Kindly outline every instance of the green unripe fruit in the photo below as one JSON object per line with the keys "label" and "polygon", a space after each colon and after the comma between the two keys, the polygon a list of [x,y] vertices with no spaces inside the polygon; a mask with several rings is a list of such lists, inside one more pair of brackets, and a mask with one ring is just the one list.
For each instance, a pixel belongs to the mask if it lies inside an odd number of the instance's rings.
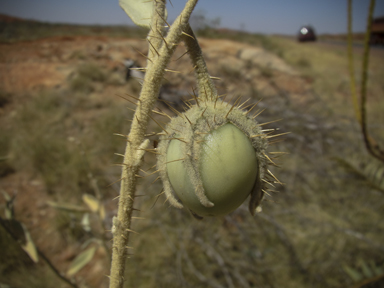
{"label": "green unripe fruit", "polygon": [[165,129],[166,133],[160,139],[158,147],[159,153],[157,165],[164,187],[164,191],[170,204],[178,208],[188,208],[195,217],[224,215],[230,213],[242,204],[246,198],[250,195],[249,211],[253,214],[263,198],[266,169],[268,156],[266,154],[267,140],[258,123],[248,113],[217,98],[215,102],[207,101],[198,103],[185,112],[172,119]]}
{"label": "green unripe fruit", "polygon": [[176,139],[170,141],[167,153],[167,173],[172,186],[176,194],[184,205],[192,211],[202,216],[210,216],[225,215],[234,210],[243,203],[250,193],[255,183],[258,171],[258,163],[255,151],[250,141],[241,130],[231,124],[226,124],[206,135],[202,145],[197,166],[200,171],[201,178],[205,193],[208,199],[215,204],[213,207],[206,207],[201,204],[195,193],[195,189],[191,181],[183,161],[173,161],[183,157],[182,152],[182,147],[185,143]]}

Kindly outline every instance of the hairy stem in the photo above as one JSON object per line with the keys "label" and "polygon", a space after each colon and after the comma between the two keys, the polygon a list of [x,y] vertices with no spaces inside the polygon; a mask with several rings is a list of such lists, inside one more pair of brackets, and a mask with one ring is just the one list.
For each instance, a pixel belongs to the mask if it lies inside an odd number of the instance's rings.
{"label": "hairy stem", "polygon": [[165,0],[155,0],[153,15],[151,21],[151,28],[147,37],[148,45],[149,43],[148,58],[147,65],[146,69],[150,70],[154,60],[157,59],[158,55],[157,53],[161,46],[165,28]]}
{"label": "hairy stem", "polygon": [[[167,36],[160,45],[156,44],[154,51],[157,55],[155,59],[151,59],[150,69],[147,69],[139,99],[132,123],[130,132],[127,138],[127,142],[122,171],[119,204],[117,217],[114,218],[113,225],[114,234],[112,252],[112,259],[110,281],[110,288],[122,288],[124,283],[124,278],[125,264],[130,231],[132,213],[136,189],[137,175],[140,165],[141,159],[144,154],[144,150],[148,144],[148,140],[144,141],[144,137],[150,117],[151,111],[155,105],[163,77],[165,68],[169,62],[170,58],[174,51],[189,20],[189,18],[198,0],[189,0],[182,12],[171,27]],[[152,21],[152,32],[155,33],[158,29],[153,30],[161,20]],[[155,18],[165,12],[154,13],[154,20]],[[157,8],[161,10],[162,3],[156,4]],[[156,37],[162,37],[162,35],[156,35]],[[151,37],[150,41],[154,40]]]}
{"label": "hairy stem", "polygon": [[215,101],[217,96],[217,91],[213,82],[209,75],[205,61],[202,54],[202,51],[199,45],[196,37],[191,28],[189,24],[188,24],[185,31],[187,33],[183,35],[183,40],[187,48],[194,67],[197,81],[198,91],[199,97],[205,100],[211,101]]}

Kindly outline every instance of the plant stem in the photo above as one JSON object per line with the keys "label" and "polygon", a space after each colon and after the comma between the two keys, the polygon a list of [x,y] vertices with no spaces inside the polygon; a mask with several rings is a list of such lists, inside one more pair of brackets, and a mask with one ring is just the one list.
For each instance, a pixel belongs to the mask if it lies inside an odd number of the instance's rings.
{"label": "plant stem", "polygon": [[361,126],[362,132],[364,139],[365,145],[369,153],[376,158],[383,162],[384,162],[384,151],[380,149],[379,145],[368,135],[367,122],[366,102],[367,94],[368,67],[369,61],[369,55],[370,47],[369,42],[370,38],[374,7],[375,7],[375,0],[371,0],[370,2],[368,19],[367,22],[367,26],[365,36],[364,50],[363,59],[362,69],[361,98]]}
{"label": "plant stem", "polygon": [[161,46],[165,28],[165,0],[157,0],[155,2],[153,14],[151,21],[151,28],[147,37],[148,45],[149,43],[148,58],[147,65],[146,69],[150,70],[154,60],[157,59],[158,54],[157,53]]}
{"label": "plant stem", "polygon": [[[126,261],[133,207],[136,189],[137,175],[144,152],[145,147],[148,145],[149,140],[144,140],[144,136],[149,122],[151,111],[156,103],[165,69],[181,37],[182,33],[185,29],[191,14],[198,0],[189,0],[186,4],[183,10],[171,27],[168,34],[160,48],[155,51],[157,55],[156,59],[151,59],[150,69],[147,69],[139,99],[132,123],[130,132],[127,138],[127,144],[123,163],[118,211],[117,218],[114,218],[113,225],[114,234],[112,252],[112,259],[110,281],[110,288],[122,288],[124,283],[125,260]],[[160,21],[151,21],[157,25],[152,25],[152,33],[157,33],[157,26]],[[154,19],[162,13],[158,14],[153,14]],[[157,8],[162,7],[159,3]]]}
{"label": "plant stem", "polygon": [[352,100],[355,112],[355,115],[359,123],[361,124],[361,115],[360,113],[358,101],[356,89],[356,83],[354,67],[354,62],[352,44],[353,46],[352,23],[352,0],[348,0],[348,46],[347,50],[348,52],[348,56],[350,79],[350,85]]}
{"label": "plant stem", "polygon": [[204,100],[211,101],[215,101],[217,97],[217,91],[213,82],[209,75],[207,67],[205,61],[203,57],[202,52],[195,35],[189,24],[188,24],[185,31],[187,35],[183,34],[183,40],[186,46],[194,67],[195,69],[195,73],[197,81],[198,91],[199,97]]}
{"label": "plant stem", "polygon": [[39,255],[46,263],[55,274],[58,277],[69,285],[73,288],[78,288],[77,284],[73,282],[69,279],[68,279],[61,274],[52,263],[40,250],[36,248]]}

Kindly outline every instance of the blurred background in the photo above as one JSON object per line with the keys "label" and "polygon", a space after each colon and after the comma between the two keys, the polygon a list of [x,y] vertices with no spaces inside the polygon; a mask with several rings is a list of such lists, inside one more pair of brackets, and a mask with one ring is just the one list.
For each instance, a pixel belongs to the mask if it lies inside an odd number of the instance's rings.
{"label": "blurred background", "polygon": [[[234,6],[233,1],[225,0],[221,1],[219,6],[215,0],[198,1],[194,14],[203,14],[208,19],[215,20],[219,19],[219,27],[255,33],[293,35],[301,25],[314,25],[318,33],[325,34],[334,34],[345,33],[346,29],[347,17],[346,1],[334,1],[330,0],[318,1],[293,0],[288,2],[283,0],[263,1],[243,0]],[[46,22],[80,24],[111,25],[133,25],[132,21],[126,15],[121,8],[117,5],[118,1],[82,0],[84,1],[69,0],[64,2],[60,1],[40,0],[31,1],[25,0],[3,0],[0,9],[0,13],[28,19]],[[353,0],[353,24],[355,32],[365,32],[369,1],[363,0]],[[168,19],[172,22],[184,7],[185,1],[175,0],[168,3]],[[375,17],[382,16],[384,12],[384,1],[376,1]]]}
{"label": "blurred background", "polygon": [[[276,185],[263,203],[261,212],[252,217],[244,204],[228,216],[197,221],[185,211],[170,207],[161,191],[163,187],[154,172],[155,155],[147,152],[140,175],[132,229],[139,233],[131,235],[125,280],[128,287],[384,287],[384,164],[368,154],[352,104],[346,45],[347,1],[224,1],[200,0],[190,21],[197,34],[211,75],[221,78],[215,82],[220,94],[227,94],[226,100],[234,102],[240,95],[247,105],[261,101],[251,114],[263,111],[256,119],[260,124],[282,119],[262,127],[292,133],[272,140],[269,151],[279,158],[274,160],[280,167],[270,168],[284,185]],[[121,163],[125,145],[124,135],[128,133],[143,74],[130,68],[145,67],[148,49],[145,29],[135,28],[116,2],[88,1],[41,1],[3,0],[0,10],[0,287],[107,287],[109,272],[112,216],[116,215]],[[382,148],[384,144],[384,84],[384,52],[382,44],[384,1],[377,1],[368,75],[367,110],[368,133]],[[167,73],[159,98],[170,102],[174,108],[183,111],[183,101],[191,98],[195,84],[192,67],[184,46],[180,43],[168,68],[182,73]],[[353,5],[353,42],[355,77],[360,90],[363,43],[369,2],[354,0]],[[169,23],[176,18],[186,1],[167,2]],[[156,147],[156,136],[151,135],[162,129],[153,121],[147,131],[152,148]],[[170,108],[159,101],[156,110],[175,115]],[[156,121],[165,126],[168,118],[153,114]]]}

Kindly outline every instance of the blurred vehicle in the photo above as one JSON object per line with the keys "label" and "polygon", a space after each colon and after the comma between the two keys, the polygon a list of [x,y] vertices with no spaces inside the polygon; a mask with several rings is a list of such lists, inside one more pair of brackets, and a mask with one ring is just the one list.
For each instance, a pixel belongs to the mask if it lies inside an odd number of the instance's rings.
{"label": "blurred vehicle", "polygon": [[317,40],[315,32],[313,28],[314,27],[308,26],[302,26],[299,31],[298,36],[298,41],[301,42],[311,41],[315,41]]}
{"label": "blurred vehicle", "polygon": [[380,17],[373,19],[372,23],[370,39],[370,44],[375,45],[384,45],[384,16],[383,16],[381,17]]}

